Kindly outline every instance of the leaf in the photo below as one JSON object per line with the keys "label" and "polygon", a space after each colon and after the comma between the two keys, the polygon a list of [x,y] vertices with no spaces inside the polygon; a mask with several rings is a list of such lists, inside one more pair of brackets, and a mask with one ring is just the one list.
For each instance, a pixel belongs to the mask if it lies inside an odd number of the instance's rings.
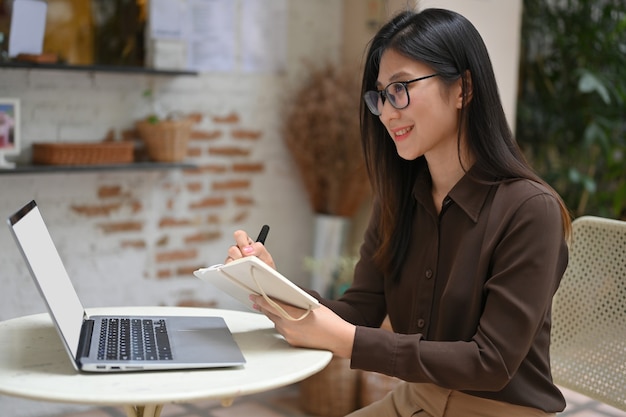
{"label": "leaf", "polygon": [[597,123],[594,121],[588,124],[583,135],[586,147],[589,147],[594,144],[597,143],[601,145],[605,148],[608,146],[609,140],[605,130]]}
{"label": "leaf", "polygon": [[601,97],[605,104],[610,104],[611,102],[610,96],[608,91],[605,85],[595,76],[591,72],[585,71],[579,80],[578,87],[579,91],[585,93],[589,93],[596,92]]}
{"label": "leaf", "polygon": [[568,171],[568,176],[571,182],[576,184],[581,182],[581,178],[582,176],[580,172],[575,168],[570,168],[569,173]]}
{"label": "leaf", "polygon": [[594,194],[597,190],[597,185],[594,179],[586,175],[583,179],[583,183],[584,187],[588,192]]}

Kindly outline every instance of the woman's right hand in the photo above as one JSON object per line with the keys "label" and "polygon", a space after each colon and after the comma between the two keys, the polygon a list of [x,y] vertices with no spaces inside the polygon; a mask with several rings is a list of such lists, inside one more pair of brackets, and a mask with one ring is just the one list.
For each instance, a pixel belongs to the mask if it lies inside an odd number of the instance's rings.
{"label": "woman's right hand", "polygon": [[261,260],[270,266],[275,269],[275,265],[272,256],[267,250],[263,243],[254,241],[244,230],[238,230],[234,232],[235,244],[229,247],[227,254],[228,255],[224,263],[228,263],[234,260],[249,256],[256,256]]}

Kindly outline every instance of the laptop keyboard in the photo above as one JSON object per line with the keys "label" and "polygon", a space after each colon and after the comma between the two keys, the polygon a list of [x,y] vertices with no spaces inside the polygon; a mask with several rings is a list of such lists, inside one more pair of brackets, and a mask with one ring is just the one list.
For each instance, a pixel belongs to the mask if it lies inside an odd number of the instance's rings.
{"label": "laptop keyboard", "polygon": [[102,323],[98,348],[98,360],[172,360],[172,355],[165,320],[161,319],[109,318],[101,318]]}

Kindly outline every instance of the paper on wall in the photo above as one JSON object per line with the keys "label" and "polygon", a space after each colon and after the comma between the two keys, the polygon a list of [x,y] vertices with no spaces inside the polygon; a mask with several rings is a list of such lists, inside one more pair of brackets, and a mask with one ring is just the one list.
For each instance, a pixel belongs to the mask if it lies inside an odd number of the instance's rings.
{"label": "paper on wall", "polygon": [[240,29],[242,70],[246,72],[268,72],[273,73],[286,71],[287,49],[287,4],[286,0],[242,0],[241,19]]}
{"label": "paper on wall", "polygon": [[42,53],[46,21],[47,3],[41,0],[16,0],[13,4],[8,53],[11,58],[15,57],[21,53],[38,55]]}
{"label": "paper on wall", "polygon": [[233,71],[235,67],[236,46],[235,39],[236,7],[236,2],[231,0],[189,0],[189,11],[188,60],[188,67],[197,71]]}

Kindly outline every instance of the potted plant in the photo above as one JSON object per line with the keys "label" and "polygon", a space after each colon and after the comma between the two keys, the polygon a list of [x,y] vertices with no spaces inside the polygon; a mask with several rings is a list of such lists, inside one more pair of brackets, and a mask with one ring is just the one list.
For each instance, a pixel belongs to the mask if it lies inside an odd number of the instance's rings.
{"label": "potted plant", "polygon": [[359,119],[360,93],[359,77],[355,76],[356,71],[351,68],[329,64],[313,69],[306,80],[300,83],[289,99],[283,131],[285,142],[296,164],[309,198],[312,210],[315,214],[313,259],[317,267],[312,272],[310,287],[327,296],[332,296],[332,291],[336,286],[333,281],[338,275],[335,269],[342,256],[352,218],[369,194],[370,189],[361,147]]}
{"label": "potted plant", "polygon": [[147,153],[151,160],[159,162],[180,162],[187,156],[187,147],[191,132],[191,128],[195,122],[194,118],[175,112],[165,113],[153,96],[152,89],[144,91],[144,97],[150,99],[152,107],[151,113],[144,118],[136,122],[135,126],[139,136],[144,143]]}
{"label": "potted plant", "polygon": [[299,85],[288,102],[288,110],[283,132],[286,144],[297,165],[308,194],[314,213],[348,217],[354,215],[368,194],[369,189],[361,147],[359,121],[360,91],[359,79],[351,69],[328,64],[311,72],[307,80]]}

